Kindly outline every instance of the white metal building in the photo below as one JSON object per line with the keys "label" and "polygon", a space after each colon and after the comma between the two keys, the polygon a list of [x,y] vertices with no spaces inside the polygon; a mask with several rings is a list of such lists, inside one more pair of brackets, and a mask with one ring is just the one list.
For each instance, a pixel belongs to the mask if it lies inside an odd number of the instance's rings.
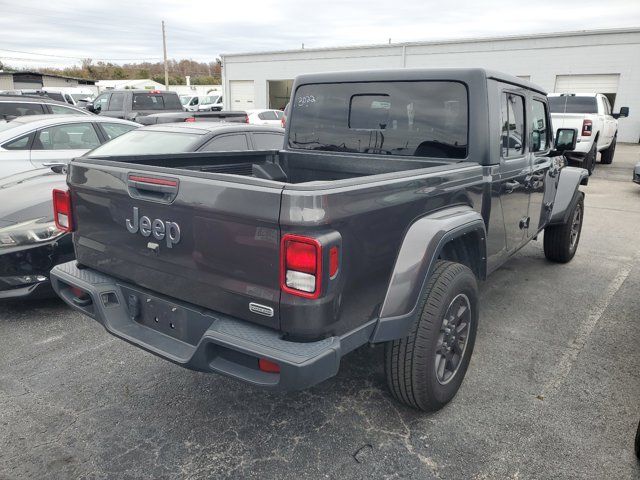
{"label": "white metal building", "polygon": [[616,112],[622,106],[630,107],[630,118],[620,120],[618,140],[622,142],[640,142],[640,28],[628,29],[601,30],[459,40],[377,45],[222,55],[223,86],[226,93],[225,108],[233,110],[256,108],[283,108],[289,98],[293,79],[297,74],[362,69],[397,68],[478,67],[498,70],[528,79],[551,92],[605,93],[611,100]]}
{"label": "white metal building", "polygon": [[101,93],[106,90],[121,89],[135,89],[158,90],[163,90],[165,89],[164,85],[151,79],[121,79],[117,80],[100,80],[96,82],[96,85]]}

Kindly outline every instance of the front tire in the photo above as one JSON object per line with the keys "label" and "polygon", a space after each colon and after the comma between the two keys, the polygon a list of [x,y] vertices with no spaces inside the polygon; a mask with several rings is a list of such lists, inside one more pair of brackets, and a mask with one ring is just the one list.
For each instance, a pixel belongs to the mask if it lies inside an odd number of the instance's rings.
{"label": "front tire", "polygon": [[611,164],[613,161],[613,159],[615,152],[617,138],[615,135],[609,147],[601,152],[601,163],[604,164]]}
{"label": "front tire", "polygon": [[566,223],[547,226],[544,231],[544,251],[546,258],[552,261],[560,263],[567,263],[573,258],[577,250],[581,232],[584,215],[584,194],[580,191],[580,196],[577,203],[573,207],[569,215]]}
{"label": "front tire", "polygon": [[387,381],[390,391],[397,400],[410,407],[425,411],[439,410],[455,396],[464,378],[473,351],[478,323],[478,304],[477,281],[471,270],[462,264],[446,261],[438,261],[428,281],[425,292],[419,304],[420,315],[413,324],[407,337],[387,343],[385,347],[385,368]]}

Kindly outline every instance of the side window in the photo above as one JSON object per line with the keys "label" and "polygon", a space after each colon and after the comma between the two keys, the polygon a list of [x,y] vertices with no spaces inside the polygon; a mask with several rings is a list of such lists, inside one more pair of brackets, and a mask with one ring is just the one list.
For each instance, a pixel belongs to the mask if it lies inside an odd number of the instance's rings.
{"label": "side window", "polygon": [[278,119],[276,115],[273,111],[266,111],[258,114],[259,119],[264,120],[276,120]]}
{"label": "side window", "polygon": [[2,148],[6,150],[28,150],[32,136],[32,134],[29,134],[4,144]]}
{"label": "side window", "polygon": [[60,125],[51,127],[40,130],[37,134],[33,146],[33,150],[41,150],[92,149],[100,145],[99,139],[93,126],[91,123],[72,123],[74,124]]}
{"label": "side window", "polygon": [[545,104],[541,101],[534,99],[532,103],[531,139],[531,152],[537,152],[546,151],[550,144],[549,139],[549,133],[547,108]]}
{"label": "side window", "polygon": [[518,156],[524,152],[524,135],[525,131],[524,126],[524,99],[522,96],[509,93],[504,93],[502,97],[501,106],[501,150],[503,158]]}
{"label": "side window", "polygon": [[279,150],[283,148],[284,136],[285,135],[273,133],[253,133],[254,146],[258,150]]}
{"label": "side window", "polygon": [[113,93],[109,101],[108,110],[111,111],[120,111],[124,110],[124,101],[125,93]]}
{"label": "side window", "polygon": [[221,135],[214,138],[199,150],[201,151],[224,151],[249,150],[245,134],[230,134],[228,135]]}
{"label": "side window", "polygon": [[124,124],[108,123],[100,123],[100,124],[104,131],[108,139],[111,140],[127,132],[136,128],[135,126],[128,125]]}
{"label": "side window", "polygon": [[79,113],[78,111],[64,106],[52,104],[49,104],[49,108],[50,108],[52,113],[55,114],[65,114],[78,115]]}
{"label": "side window", "polygon": [[193,106],[198,105],[199,101],[198,97],[194,97],[191,102],[191,103],[189,104]]}
{"label": "side window", "polygon": [[26,115],[30,115],[41,114],[46,113],[42,105],[37,103],[29,103],[7,102],[0,102],[0,120],[5,116],[12,116],[16,117]]}
{"label": "side window", "polygon": [[94,109],[99,112],[99,111],[106,110],[110,95],[109,93],[100,95],[93,101]]}

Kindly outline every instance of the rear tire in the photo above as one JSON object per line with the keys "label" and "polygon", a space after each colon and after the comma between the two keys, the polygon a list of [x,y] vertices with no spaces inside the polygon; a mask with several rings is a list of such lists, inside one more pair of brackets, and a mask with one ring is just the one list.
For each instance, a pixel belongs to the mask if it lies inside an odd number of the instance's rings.
{"label": "rear tire", "polygon": [[544,252],[547,259],[554,262],[563,263],[569,262],[575,256],[579,242],[584,215],[584,194],[580,191],[580,197],[578,201],[571,210],[566,223],[547,226],[544,231]]}
{"label": "rear tire", "polygon": [[604,164],[611,164],[613,161],[616,146],[617,136],[614,136],[614,137],[611,144],[607,149],[602,151],[601,154],[601,163]]}
{"label": "rear tire", "polygon": [[400,402],[413,408],[425,411],[435,411],[447,404],[456,394],[464,378],[474,347],[478,321],[478,299],[476,278],[470,269],[462,264],[446,261],[438,261],[428,281],[425,292],[419,304],[420,315],[413,324],[407,337],[387,343],[385,347],[385,369],[388,386],[394,397]]}

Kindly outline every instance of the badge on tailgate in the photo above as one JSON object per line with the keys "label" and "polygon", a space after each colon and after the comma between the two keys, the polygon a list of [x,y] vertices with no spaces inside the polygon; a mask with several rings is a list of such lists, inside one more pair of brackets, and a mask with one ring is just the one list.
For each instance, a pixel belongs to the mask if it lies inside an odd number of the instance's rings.
{"label": "badge on tailgate", "polygon": [[139,216],[139,207],[133,207],[133,212],[132,219],[127,218],[125,223],[128,231],[134,234],[139,232],[144,237],[152,237],[159,241],[165,240],[168,248],[171,248],[179,242],[181,237],[180,228],[177,222],[165,221],[158,218],[152,220],[147,216]]}

